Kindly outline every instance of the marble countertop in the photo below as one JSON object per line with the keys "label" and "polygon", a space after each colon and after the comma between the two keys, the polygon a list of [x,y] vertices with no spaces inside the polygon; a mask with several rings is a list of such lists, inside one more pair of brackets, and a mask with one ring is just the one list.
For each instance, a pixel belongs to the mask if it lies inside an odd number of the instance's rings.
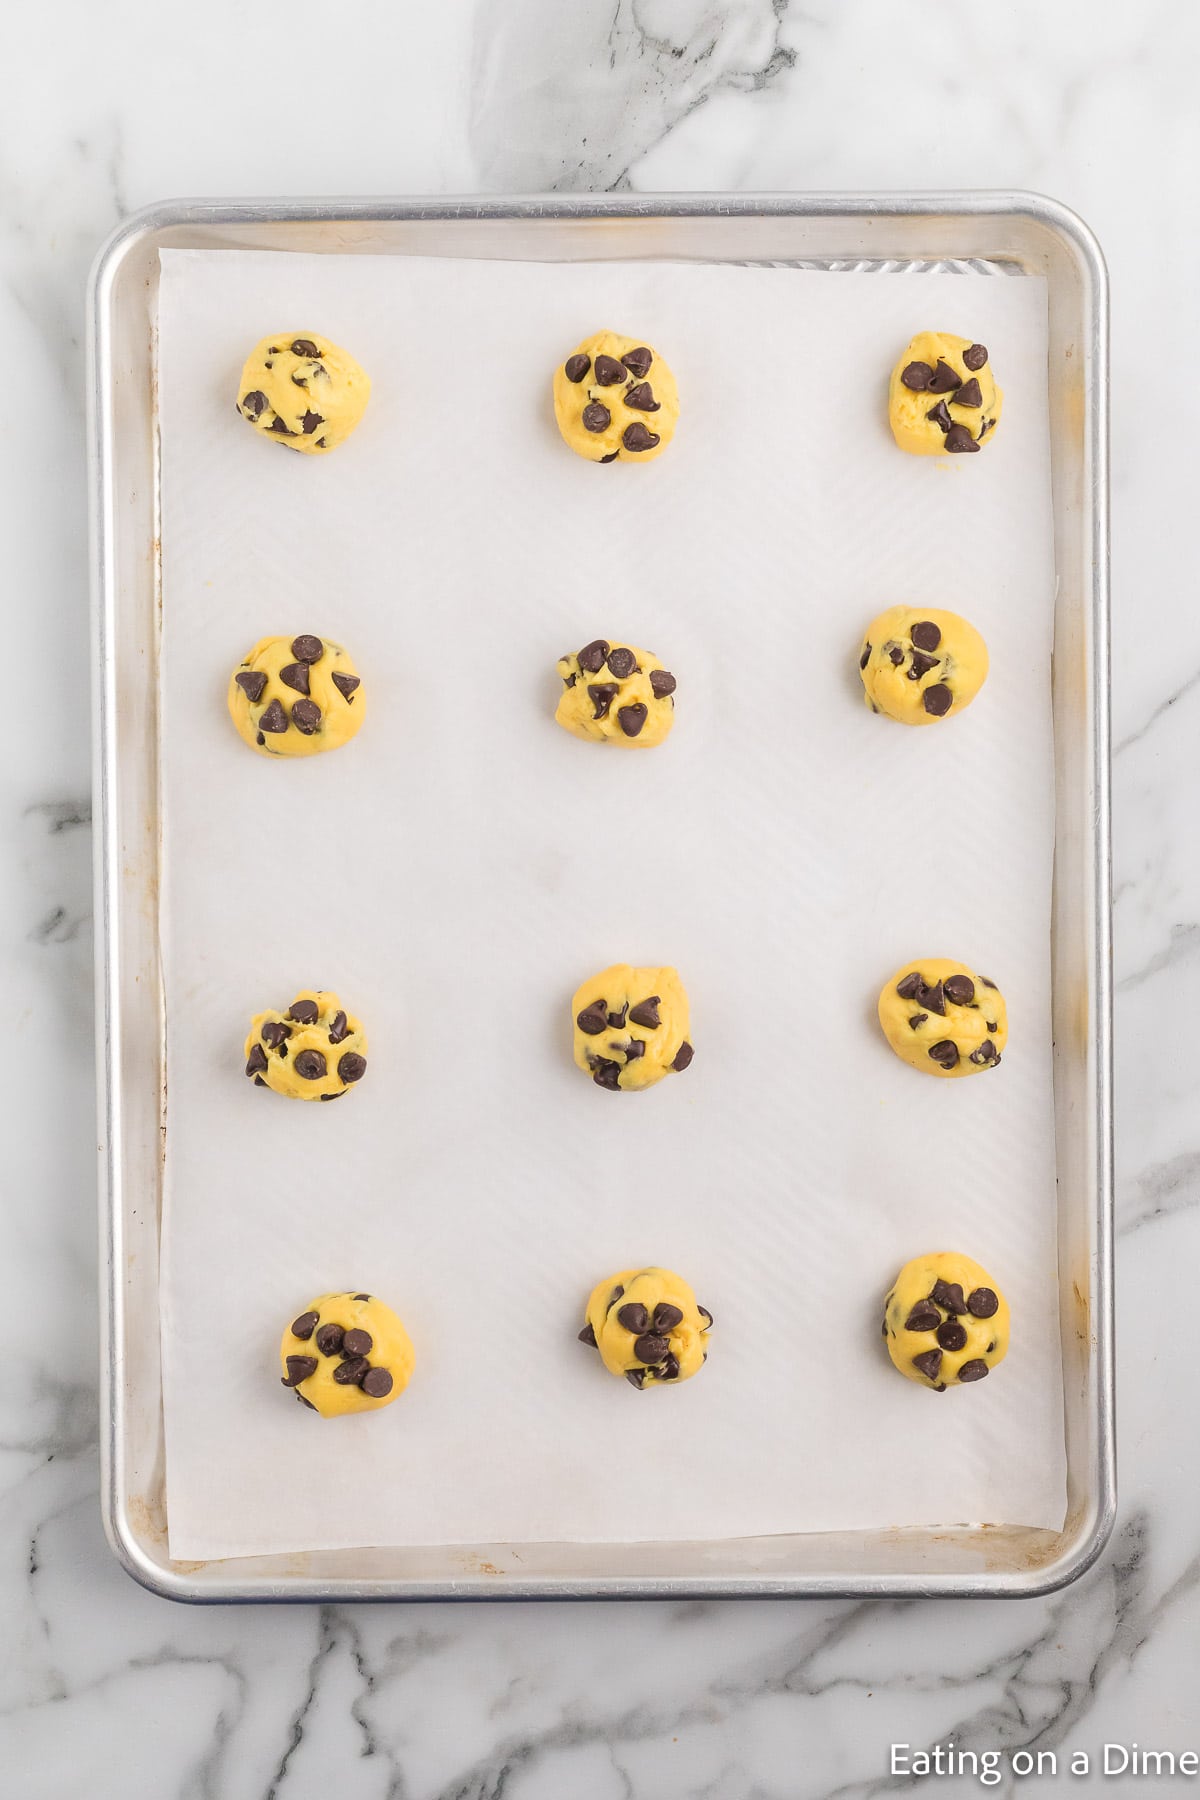
{"label": "marble countertop", "polygon": [[[1200,1003],[1200,871],[1192,768],[1200,696],[1200,617],[1184,527],[1200,476],[1200,448],[1169,397],[1171,355],[1194,339],[1200,11],[1181,0],[946,5],[936,0],[524,0],[255,9],[215,0],[203,11],[69,0],[60,8],[20,5],[6,21],[7,104],[0,112],[0,323],[10,448],[0,489],[0,550],[14,655],[1,803],[0,971],[8,997],[4,1191],[8,1378],[0,1391],[1,1790],[32,1800],[303,1800],[329,1792],[355,1800],[781,1800],[887,1791],[890,1743],[947,1744],[1099,1753],[1104,1743],[1200,1750],[1195,1680],[1200,1619],[1200,1468],[1189,1340],[1164,1328],[1166,1271],[1200,1261],[1200,1147],[1191,1070],[1191,1002]],[[84,279],[95,247],[125,212],[164,196],[609,189],[900,188],[1037,188],[1078,209],[1105,246],[1114,288],[1114,767],[1117,925],[1120,1519],[1100,1565],[1062,1595],[1023,1602],[184,1609],[144,1594],[112,1562],[98,1516],[86,546],[82,364]]]}

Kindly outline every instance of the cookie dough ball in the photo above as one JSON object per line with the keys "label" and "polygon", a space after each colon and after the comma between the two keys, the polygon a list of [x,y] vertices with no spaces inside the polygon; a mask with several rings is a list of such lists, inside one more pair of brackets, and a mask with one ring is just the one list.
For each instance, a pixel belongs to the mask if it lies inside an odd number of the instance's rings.
{"label": "cookie dough ball", "polygon": [[269,757],[302,757],[337,748],[356,735],[365,714],[365,697],[359,675],[344,648],[328,640],[304,633],[294,638],[268,637],[260,640],[231,676],[228,692],[229,711],[240,736],[252,748]]}
{"label": "cookie dough ball", "polygon": [[892,1362],[907,1379],[940,1392],[949,1386],[974,1383],[986,1377],[1008,1352],[1010,1322],[1009,1307],[987,1272],[971,1259],[957,1253],[943,1252],[915,1258],[902,1268],[884,1302],[883,1333]]}
{"label": "cookie dough ball", "polygon": [[1007,1039],[1007,1014],[1004,1000],[995,983],[951,959],[929,958],[905,965],[884,986],[878,1002],[879,1021],[889,1045],[902,1060],[921,1072],[943,1077],[962,1077],[998,1067]]}
{"label": "cookie dough ball", "polygon": [[370,378],[350,354],[328,340],[311,334],[285,333],[262,339],[246,361],[239,386],[238,411],[265,437],[307,455],[324,455],[345,441],[362,418],[370,395]]}
{"label": "cookie dough ball", "polygon": [[335,1292],[316,1297],[283,1333],[280,1351],[283,1387],[292,1389],[301,1402],[325,1417],[377,1410],[390,1404],[406,1389],[414,1367],[414,1350],[407,1332],[398,1316],[378,1298],[366,1293]]}
{"label": "cookie dough ball", "polygon": [[631,1091],[650,1087],[670,1073],[686,1070],[693,1058],[693,1047],[688,1040],[689,1014],[687,995],[677,972],[671,967],[635,967],[615,964],[579,987],[571,1003],[574,1022],[574,1060],[580,1069],[590,1074],[597,1085],[608,1090]]}
{"label": "cookie dough ball", "polygon": [[554,412],[562,436],[571,449],[589,461],[607,463],[617,460],[648,463],[661,454],[672,440],[679,411],[676,381],[664,360],[639,340],[604,330],[584,340],[554,373]]}
{"label": "cookie dough ball", "polygon": [[916,607],[895,606],[879,614],[868,627],[860,649],[859,666],[867,707],[907,725],[925,725],[965,709],[976,696],[988,673],[988,653],[983,639],[972,625],[955,613]]}
{"label": "cookie dough ball", "polygon": [[575,654],[564,655],[556,665],[565,687],[555,714],[558,723],[574,735],[587,741],[612,743],[624,747],[652,747],[663,742],[674,723],[675,677],[651,654],[639,648],[596,639]]}
{"label": "cookie dough ball", "polygon": [[266,1011],[255,1016],[245,1043],[245,1074],[258,1085],[297,1099],[328,1101],[340,1097],[365,1075],[367,1043],[360,1021],[343,1011],[336,993],[306,990],[300,993],[285,1012]]}
{"label": "cookie dough ball", "polygon": [[896,443],[903,450],[918,455],[975,453],[1000,419],[1003,395],[994,381],[986,347],[970,340],[942,332],[923,332],[914,337],[892,371],[889,393],[889,420]]}
{"label": "cookie dough ball", "polygon": [[697,1373],[707,1357],[706,1340],[713,1323],[712,1315],[697,1303],[692,1288],[678,1275],[663,1268],[627,1269],[598,1283],[588,1299],[584,1329],[578,1334],[580,1342],[596,1348],[607,1371],[626,1378],[636,1389],[685,1380]]}

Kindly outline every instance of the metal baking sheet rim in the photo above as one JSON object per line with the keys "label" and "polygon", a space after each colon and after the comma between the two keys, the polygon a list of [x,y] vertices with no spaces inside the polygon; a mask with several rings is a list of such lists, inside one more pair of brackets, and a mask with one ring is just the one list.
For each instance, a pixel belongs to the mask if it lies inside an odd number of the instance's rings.
{"label": "metal baking sheet rim", "polygon": [[[150,207],[122,223],[99,252],[89,286],[88,387],[91,515],[103,1521],[111,1546],[127,1572],[154,1593],[188,1602],[566,1598],[1033,1596],[1066,1586],[1095,1562],[1111,1533],[1116,1513],[1112,1261],[1111,913],[1109,812],[1108,301],[1105,260],[1089,228],[1064,205],[1037,194],[1010,193],[653,195],[294,201],[174,201]],[[1071,1153],[1082,1143],[1081,1193],[1064,1190],[1060,1131],[1059,1215],[1069,1506],[1062,1532],[971,1526],[670,1545],[542,1545],[319,1553],[196,1564],[173,1562],[167,1554],[157,1330],[157,1213],[164,1097],[155,921],[158,856],[153,718],[118,699],[121,610],[142,603],[153,651],[160,603],[152,358],[154,268],[162,245],[388,252],[388,235],[467,226],[575,235],[580,224],[609,227],[594,251],[611,255],[697,255],[696,234],[736,235],[720,259],[818,262],[1010,261],[1048,275],[1051,303],[1052,451],[1060,593],[1055,615],[1055,787],[1061,810],[1064,759],[1075,757],[1078,879],[1063,881],[1057,844],[1054,913],[1056,1099],[1079,1072],[1056,1059],[1076,1054],[1083,1074],[1067,1107]],[[1078,328],[1065,347],[1062,405],[1054,406],[1056,307],[1073,303]],[[160,1079],[152,1096],[129,1082],[127,1065],[154,1035]],[[1060,733],[1060,685],[1076,681],[1087,733]],[[123,415],[140,410],[145,431],[131,488]],[[1082,938],[1078,993],[1065,995],[1066,925]],[[117,334],[144,330],[138,355],[122,369]],[[383,1565],[405,1555],[442,1566],[399,1575]],[[131,819],[126,786],[142,782],[142,814]],[[131,1341],[132,1314],[145,1310],[147,1330]],[[132,1160],[141,1159],[143,1185],[127,1180]],[[140,1403],[143,1444],[131,1436]]]}

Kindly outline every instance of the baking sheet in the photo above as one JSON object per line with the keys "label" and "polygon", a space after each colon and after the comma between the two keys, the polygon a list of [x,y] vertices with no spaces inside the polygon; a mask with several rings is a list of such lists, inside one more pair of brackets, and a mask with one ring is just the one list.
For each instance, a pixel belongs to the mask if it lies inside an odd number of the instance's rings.
{"label": "baking sheet", "polygon": [[[374,1543],[688,1538],[979,1521],[1059,1527],[1065,1511],[1050,1062],[1049,913],[1053,809],[1049,666],[1053,587],[1045,394],[1045,285],[978,275],[879,276],[664,264],[560,266],[166,251],[158,319],[163,496],[164,944],[169,1084],[162,1310],[170,1552],[179,1559]],[[878,1302],[901,1261],[929,1247],[960,1247],[988,1266],[1014,1305],[1014,1349],[983,1387],[938,1397],[897,1380],[878,1344]],[[223,712],[227,673],[258,635],[311,629],[347,642],[369,687],[370,715],[357,741],[337,754],[286,767],[248,756]],[[670,453],[643,470],[586,466],[560,445],[546,399],[552,362],[605,322],[669,352],[683,391],[684,417]],[[403,1313],[418,1346],[413,1386],[382,1416],[321,1423],[277,1388],[278,1331],[313,1293],[342,1284],[381,1292]],[[690,1072],[641,1097],[601,1094],[570,1065],[569,997],[580,977],[614,959],[675,961],[690,988],[697,1058]],[[966,611],[989,639],[993,674],[975,708],[943,729],[907,733],[862,708],[853,656],[863,624],[883,605],[914,597]],[[1005,1067],[984,1082],[924,1082],[889,1055],[873,1024],[874,994],[895,965],[923,952],[959,955],[1003,984],[1012,1021]],[[375,381],[366,421],[335,457],[309,462],[262,445],[233,415],[234,386],[245,349],[270,328],[323,331],[356,351]],[[680,1268],[718,1318],[703,1378],[665,1394],[634,1395],[573,1341],[587,1287],[610,1268],[655,1259]],[[933,323],[988,342],[1007,400],[1001,431],[981,457],[947,462],[900,457],[881,417],[886,369],[911,332]],[[676,732],[662,751],[625,757],[574,742],[552,724],[555,655],[599,633],[655,649],[680,677]],[[368,1025],[372,1067],[345,1107],[290,1107],[242,1078],[240,1044],[250,1013],[314,984],[333,986]]]}

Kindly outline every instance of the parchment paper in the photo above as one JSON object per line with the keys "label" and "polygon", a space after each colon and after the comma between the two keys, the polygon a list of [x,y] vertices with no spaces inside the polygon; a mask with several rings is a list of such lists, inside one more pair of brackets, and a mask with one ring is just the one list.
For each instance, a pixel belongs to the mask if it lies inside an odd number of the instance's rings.
{"label": "parchment paper", "polygon": [[[170,1551],[185,1559],[363,1544],[673,1538],[980,1521],[1058,1527],[1065,1505],[1057,1294],[1048,955],[1054,796],[1049,685],[1053,587],[1042,283],[980,274],[890,275],[662,264],[530,265],[391,258],[164,252],[159,322],[163,507],[163,914],[169,1086],[162,1306]],[[880,1344],[880,1299],[908,1256],[960,1248],[987,1266],[1013,1304],[1012,1352],[987,1383],[939,1397],[897,1378]],[[249,755],[224,710],[229,672],[261,634],[305,631],[345,641],[362,672],[370,712],[357,741],[337,753],[283,765]],[[553,364],[602,325],[635,333],[671,357],[684,409],[670,453],[643,467],[586,465],[560,443],[548,399]],[[381,1293],[407,1321],[419,1356],[410,1390],[385,1413],[323,1423],[278,1385],[279,1332],[314,1294],[341,1286]],[[694,1067],[642,1096],[604,1094],[572,1067],[569,1000],[577,981],[613,960],[675,963],[693,1001]],[[868,714],[854,667],[861,629],[883,605],[914,599],[963,611],[986,634],[992,675],[970,712],[917,732]],[[873,1020],[877,990],[895,966],[919,954],[959,956],[1004,987],[1012,1028],[1003,1068],[977,1081],[924,1080],[892,1057]],[[243,356],[269,330],[326,333],[359,356],[375,386],[363,426],[333,457],[308,461],[260,441],[233,412]],[[686,1387],[639,1396],[575,1341],[587,1290],[616,1267],[658,1260],[682,1271],[717,1318],[707,1368]],[[904,457],[885,426],[885,377],[911,332],[932,326],[985,341],[1007,399],[999,435],[978,457]],[[575,741],[553,724],[556,656],[599,635],[653,649],[678,676],[677,726],[665,748],[628,756]],[[251,1013],[318,984],[334,988],[370,1033],[368,1077],[335,1107],[290,1103],[244,1080],[241,1045]]]}

